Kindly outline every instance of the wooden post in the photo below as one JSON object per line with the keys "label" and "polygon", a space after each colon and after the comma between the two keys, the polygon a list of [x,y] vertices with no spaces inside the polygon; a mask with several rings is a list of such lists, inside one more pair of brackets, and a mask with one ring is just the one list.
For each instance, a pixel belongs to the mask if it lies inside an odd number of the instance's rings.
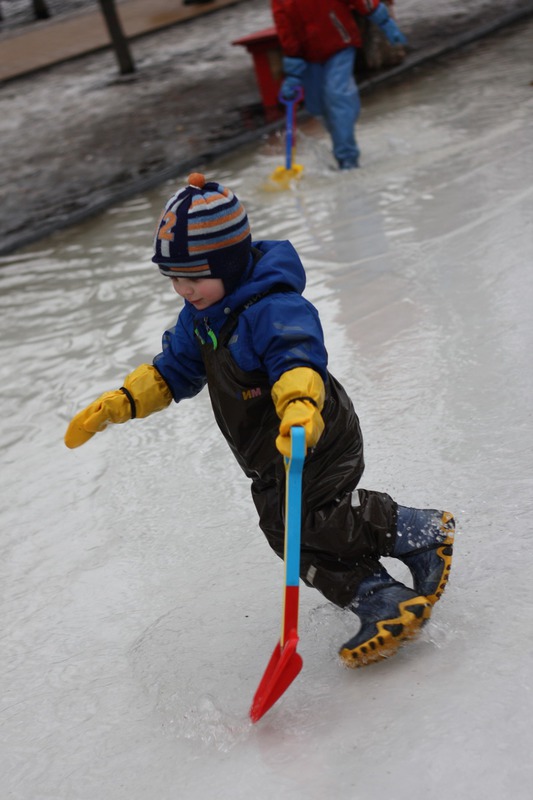
{"label": "wooden post", "polygon": [[45,0],[33,0],[33,4],[34,14],[36,19],[47,19],[50,17],[50,13],[46,4]]}
{"label": "wooden post", "polygon": [[116,9],[114,0],[99,0],[99,2],[112,42],[119,64],[121,75],[135,73],[135,66],[129,50],[128,41],[123,32],[119,18]]}
{"label": "wooden post", "polygon": [[[50,13],[45,1],[46,0],[33,0],[32,6],[33,4],[34,15],[36,19],[47,19],[50,17]],[[4,20],[4,16],[0,5],[0,20]]]}

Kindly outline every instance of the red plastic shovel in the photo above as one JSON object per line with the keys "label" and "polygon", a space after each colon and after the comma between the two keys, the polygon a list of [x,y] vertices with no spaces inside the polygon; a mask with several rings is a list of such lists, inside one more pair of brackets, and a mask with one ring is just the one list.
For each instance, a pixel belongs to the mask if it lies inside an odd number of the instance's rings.
{"label": "red plastic shovel", "polygon": [[285,459],[286,473],[285,546],[285,579],[281,637],[274,650],[254,697],[250,710],[251,722],[257,722],[272,706],[286,690],[301,670],[303,663],[301,656],[296,652],[298,640],[297,628],[298,624],[299,580],[301,524],[301,509],[302,475],[305,456],[305,433],[303,427],[292,427],[291,432],[291,458]]}

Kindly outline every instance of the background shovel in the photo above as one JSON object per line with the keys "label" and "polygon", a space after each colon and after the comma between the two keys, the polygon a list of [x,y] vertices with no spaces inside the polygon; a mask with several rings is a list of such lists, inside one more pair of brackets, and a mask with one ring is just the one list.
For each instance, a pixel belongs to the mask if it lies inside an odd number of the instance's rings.
{"label": "background shovel", "polygon": [[293,163],[295,148],[295,119],[294,108],[300,101],[303,97],[303,91],[301,87],[298,87],[294,99],[288,100],[279,95],[279,102],[286,106],[286,141],[285,166],[278,166],[271,175],[268,184],[264,187],[268,190],[279,190],[288,189],[292,181],[300,177],[304,166]]}
{"label": "background shovel", "polygon": [[298,640],[297,628],[298,624],[299,580],[301,525],[301,509],[302,475],[305,456],[305,433],[303,427],[292,427],[291,432],[291,458],[285,460],[286,472],[285,543],[285,580],[281,638],[274,650],[254,697],[250,710],[251,720],[255,723],[264,715],[286,690],[301,670],[303,662],[301,657],[296,651]]}

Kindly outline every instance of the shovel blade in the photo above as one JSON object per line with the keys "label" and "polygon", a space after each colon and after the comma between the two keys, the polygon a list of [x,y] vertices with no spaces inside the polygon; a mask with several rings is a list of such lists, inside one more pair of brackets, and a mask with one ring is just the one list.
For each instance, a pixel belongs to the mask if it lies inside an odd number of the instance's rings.
{"label": "shovel blade", "polygon": [[292,182],[299,179],[303,170],[303,166],[295,163],[290,170],[281,166],[276,168],[262,188],[266,191],[276,192],[277,191],[285,191],[290,189]]}
{"label": "shovel blade", "polygon": [[279,642],[275,648],[254,697],[250,710],[250,719],[255,723],[265,714],[286,690],[300,672],[303,664],[302,658],[296,651],[299,636],[293,630],[282,647]]}
{"label": "shovel blade", "polygon": [[292,164],[291,168],[280,166],[276,168],[270,177],[272,180],[284,182],[299,178],[303,170],[303,165],[296,164]]}

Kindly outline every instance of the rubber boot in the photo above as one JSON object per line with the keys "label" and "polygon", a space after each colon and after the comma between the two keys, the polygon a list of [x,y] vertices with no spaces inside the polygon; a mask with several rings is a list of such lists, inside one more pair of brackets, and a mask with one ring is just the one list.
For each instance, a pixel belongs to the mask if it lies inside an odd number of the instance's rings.
{"label": "rubber boot", "polygon": [[414,590],[419,594],[426,596],[432,605],[439,600],[446,586],[451,568],[455,527],[454,519],[451,513],[431,509],[421,510],[398,506],[397,536],[392,555],[407,565],[412,575]]}
{"label": "rubber boot", "polygon": [[340,657],[346,666],[353,668],[361,667],[394,655],[406,641],[417,636],[422,626],[431,616],[431,605],[428,600],[403,584],[395,580],[382,568],[379,573],[363,580],[354,598],[348,606],[360,619],[361,627],[356,635],[342,646],[339,652]]}
{"label": "rubber boot", "polygon": [[350,170],[355,169],[359,167],[359,162],[358,158],[351,158],[345,159],[338,160],[338,165],[340,170]]}

